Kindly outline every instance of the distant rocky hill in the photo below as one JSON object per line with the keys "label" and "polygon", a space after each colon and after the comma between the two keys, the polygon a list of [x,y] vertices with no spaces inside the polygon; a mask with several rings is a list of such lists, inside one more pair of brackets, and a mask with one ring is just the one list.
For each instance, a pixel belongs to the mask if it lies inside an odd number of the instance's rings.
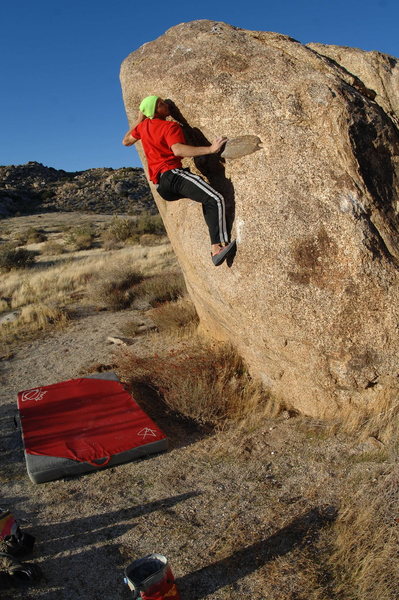
{"label": "distant rocky hill", "polygon": [[84,171],[68,172],[45,166],[37,162],[29,162],[23,165],[0,166],[0,218],[21,214],[27,214],[45,211],[82,211],[109,214],[122,213],[139,214],[145,211],[153,213],[157,211],[142,168],[97,168]]}

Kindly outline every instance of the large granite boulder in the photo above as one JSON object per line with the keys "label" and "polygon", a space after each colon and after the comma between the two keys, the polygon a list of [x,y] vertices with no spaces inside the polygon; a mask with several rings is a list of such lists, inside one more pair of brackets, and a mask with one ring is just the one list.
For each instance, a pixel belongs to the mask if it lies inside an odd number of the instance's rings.
{"label": "large granite boulder", "polygon": [[[328,57],[325,45],[322,53],[285,36],[274,33],[241,30],[226,24],[203,20],[180,24],[128,56],[121,66],[121,82],[129,122],[133,125],[141,98],[152,93],[174,101],[176,118],[184,125],[188,141],[195,144],[223,134],[231,138],[245,136],[225,161],[210,156],[185,163],[205,175],[226,196],[232,237],[238,238],[235,259],[215,269],[210,260],[208,236],[200,206],[189,200],[167,203],[152,190],[200,317],[202,329],[210,335],[232,341],[255,374],[261,377],[274,395],[307,414],[326,415],[349,403],[372,409],[399,392],[398,189],[398,131],[370,81],[361,81],[362,73]],[[389,89],[396,90],[398,73],[390,59],[392,80]],[[245,143],[260,137],[261,144]],[[140,143],[136,145],[145,165]]]}
{"label": "large granite boulder", "polygon": [[372,89],[376,93],[375,100],[394,121],[398,126],[399,122],[399,62],[396,58],[377,51],[366,52],[355,48],[312,43],[307,46],[323,55],[333,60],[352,74],[360,79],[367,88]]}

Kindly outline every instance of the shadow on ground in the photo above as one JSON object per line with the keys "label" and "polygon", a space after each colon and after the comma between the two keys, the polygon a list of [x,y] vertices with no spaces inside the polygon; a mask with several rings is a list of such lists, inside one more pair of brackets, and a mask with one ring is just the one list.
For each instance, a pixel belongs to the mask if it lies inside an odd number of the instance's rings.
{"label": "shadow on ground", "polygon": [[173,412],[166,406],[162,399],[156,391],[147,385],[140,383],[135,383],[130,386],[132,395],[140,406],[148,415],[162,430],[168,438],[170,449],[182,448],[191,445],[208,436],[212,433],[211,429],[199,426],[195,421],[184,418]]}
{"label": "shadow on ground", "polygon": [[131,520],[159,511],[165,511],[182,502],[201,495],[200,491],[194,491],[162,499],[141,505],[102,514],[96,514],[81,518],[75,518],[55,524],[40,526],[40,543],[44,545],[45,555],[57,552],[66,546],[70,550],[74,547],[78,550],[101,541],[112,540],[121,536],[136,526]]}
{"label": "shadow on ground", "polygon": [[295,548],[315,538],[320,529],[335,519],[336,513],[332,507],[322,509],[315,508],[294,519],[291,523],[268,538],[260,541],[239,551],[224,559],[197,570],[179,579],[177,583],[183,597],[192,600],[199,600],[213,594],[219,589],[232,584],[279,557],[285,555]]}

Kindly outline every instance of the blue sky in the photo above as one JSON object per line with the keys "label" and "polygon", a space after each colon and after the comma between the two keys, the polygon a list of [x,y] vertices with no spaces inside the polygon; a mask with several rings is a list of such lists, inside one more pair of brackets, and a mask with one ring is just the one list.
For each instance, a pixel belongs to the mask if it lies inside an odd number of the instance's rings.
{"label": "blue sky", "polygon": [[399,0],[254,0],[247,2],[232,0],[203,0],[196,2],[174,0],[148,0],[140,2],[128,0],[15,0],[1,3],[0,10],[1,35],[0,40],[1,74],[0,117],[0,165],[21,164],[34,160],[56,168],[71,171],[100,167],[140,166],[136,151],[122,146],[121,139],[128,127],[123,105],[119,80],[120,64],[127,55],[144,43],[156,38],[173,25],[197,19],[219,20],[246,29],[273,31],[289,35],[304,43],[313,42],[351,46],[369,50],[378,50],[399,57]]}

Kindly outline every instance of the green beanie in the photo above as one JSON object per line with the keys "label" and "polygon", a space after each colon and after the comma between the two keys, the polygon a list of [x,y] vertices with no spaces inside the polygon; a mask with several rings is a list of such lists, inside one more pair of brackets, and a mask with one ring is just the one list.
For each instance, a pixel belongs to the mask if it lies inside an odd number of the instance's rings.
{"label": "green beanie", "polygon": [[150,95],[143,99],[141,103],[139,108],[142,113],[147,117],[152,119],[154,117],[156,108],[156,104],[159,97],[154,95]]}

